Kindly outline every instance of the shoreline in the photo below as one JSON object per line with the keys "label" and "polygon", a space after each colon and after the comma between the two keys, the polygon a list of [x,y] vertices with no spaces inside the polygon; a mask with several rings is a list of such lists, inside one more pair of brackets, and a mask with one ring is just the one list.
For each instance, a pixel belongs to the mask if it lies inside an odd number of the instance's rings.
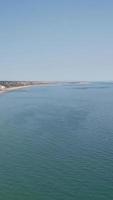
{"label": "shoreline", "polygon": [[14,87],[6,88],[2,90],[0,90],[0,94],[12,91],[15,91],[21,89],[28,88],[33,86],[35,85],[25,85],[27,86],[22,86]]}
{"label": "shoreline", "polygon": [[34,87],[46,86],[50,85],[46,83],[45,84],[41,84],[31,85],[19,86],[15,87],[17,86],[13,87],[5,88],[1,90],[0,89],[0,94],[1,94],[13,91],[20,90],[25,88]]}

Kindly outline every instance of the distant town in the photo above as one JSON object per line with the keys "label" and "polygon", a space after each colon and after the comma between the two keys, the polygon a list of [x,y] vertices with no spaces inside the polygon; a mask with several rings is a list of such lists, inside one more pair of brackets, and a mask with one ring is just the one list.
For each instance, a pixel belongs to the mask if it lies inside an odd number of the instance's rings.
{"label": "distant town", "polygon": [[40,81],[0,81],[0,91],[5,91],[6,90],[7,91],[8,90],[21,88],[30,86],[35,85],[43,85],[48,84],[48,82]]}

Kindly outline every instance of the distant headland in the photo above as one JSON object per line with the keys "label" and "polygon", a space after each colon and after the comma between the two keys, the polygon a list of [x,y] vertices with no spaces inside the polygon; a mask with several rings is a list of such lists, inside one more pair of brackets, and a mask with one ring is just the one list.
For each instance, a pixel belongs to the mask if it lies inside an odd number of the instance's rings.
{"label": "distant headland", "polygon": [[[24,88],[26,87],[35,86],[51,85],[56,84],[76,84],[74,83],[78,84],[77,83],[81,84],[82,83],[80,80],[80,82],[76,82],[60,81],[11,81],[3,80],[5,81],[0,81],[0,93],[7,92],[7,91],[11,91]],[[84,84],[88,82],[83,82],[83,85]]]}
{"label": "distant headland", "polygon": [[[63,85],[61,84],[66,85],[64,84],[68,85],[66,84],[70,85],[69,84],[85,85],[93,83],[97,83],[97,82],[85,81],[9,81],[5,80],[7,81],[0,81],[0,93],[11,91],[20,89],[33,86],[38,86],[53,85],[60,85],[58,84]],[[113,81],[108,81],[110,82],[99,82],[100,83],[110,83],[110,84],[112,83],[113,85]]]}
{"label": "distant headland", "polygon": [[39,81],[0,81],[0,93],[1,93],[14,90],[20,89],[32,86],[38,85],[38,86],[42,85],[46,85],[50,83],[49,82]]}

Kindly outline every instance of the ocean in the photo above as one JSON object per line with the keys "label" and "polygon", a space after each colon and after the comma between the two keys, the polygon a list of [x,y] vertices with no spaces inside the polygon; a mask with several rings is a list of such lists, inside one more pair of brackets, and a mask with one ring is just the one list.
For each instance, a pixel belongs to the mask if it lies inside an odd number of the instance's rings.
{"label": "ocean", "polygon": [[6,93],[0,95],[0,200],[113,200],[113,83],[97,83],[85,84],[66,84],[41,87],[33,87]]}

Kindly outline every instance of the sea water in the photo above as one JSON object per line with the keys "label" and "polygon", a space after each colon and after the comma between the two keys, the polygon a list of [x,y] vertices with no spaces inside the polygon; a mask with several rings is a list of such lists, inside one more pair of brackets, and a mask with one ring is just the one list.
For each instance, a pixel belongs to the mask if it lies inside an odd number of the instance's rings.
{"label": "sea water", "polygon": [[92,83],[90,84],[65,84],[53,86],[39,87],[35,87],[19,90],[13,92],[5,93],[0,95],[0,200],[113,200],[113,83]]}

